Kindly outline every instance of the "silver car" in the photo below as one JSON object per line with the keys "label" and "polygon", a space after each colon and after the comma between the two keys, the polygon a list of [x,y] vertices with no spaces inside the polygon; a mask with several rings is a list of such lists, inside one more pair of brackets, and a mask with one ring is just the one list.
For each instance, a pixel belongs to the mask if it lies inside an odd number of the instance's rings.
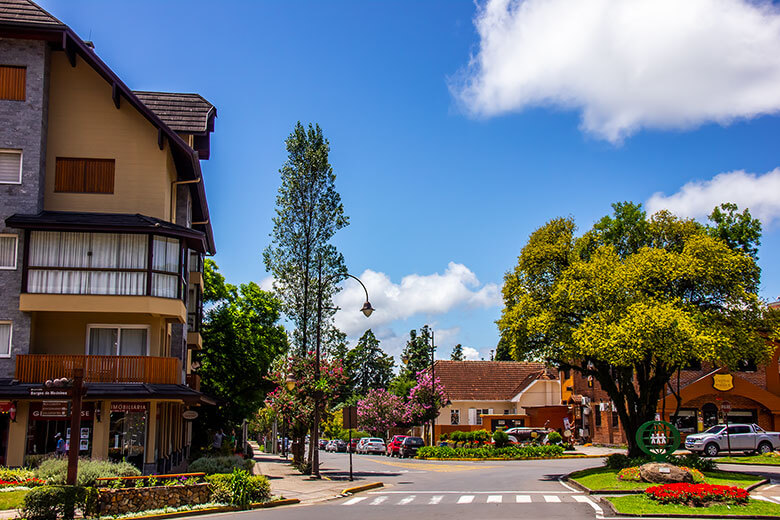
{"label": "silver car", "polygon": [[357,453],[369,454],[370,453],[379,454],[383,454],[385,451],[385,443],[383,439],[379,438],[371,438],[367,437],[365,438],[361,438],[358,444],[356,449]]}
{"label": "silver car", "polygon": [[685,448],[689,451],[715,458],[720,452],[744,452],[748,454],[757,453],[765,454],[780,448],[780,433],[774,432],[767,432],[755,424],[728,424],[730,425],[718,424],[701,433],[688,435],[685,441]]}

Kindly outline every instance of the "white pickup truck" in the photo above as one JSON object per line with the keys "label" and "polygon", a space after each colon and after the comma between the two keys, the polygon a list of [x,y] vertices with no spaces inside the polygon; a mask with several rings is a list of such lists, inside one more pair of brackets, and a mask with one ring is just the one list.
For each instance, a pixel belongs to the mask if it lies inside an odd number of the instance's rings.
{"label": "white pickup truck", "polygon": [[764,454],[780,448],[780,433],[774,432],[767,432],[757,425],[753,424],[729,424],[727,429],[725,424],[718,424],[701,433],[688,435],[685,441],[685,448],[690,451],[712,457],[717,456],[719,452],[743,452],[747,454],[758,453]]}

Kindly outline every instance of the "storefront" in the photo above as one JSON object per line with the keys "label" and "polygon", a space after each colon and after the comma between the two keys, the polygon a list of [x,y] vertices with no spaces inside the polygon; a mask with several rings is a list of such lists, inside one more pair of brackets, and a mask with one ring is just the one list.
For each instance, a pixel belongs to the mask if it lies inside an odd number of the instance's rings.
{"label": "storefront", "polygon": [[70,402],[66,400],[45,400],[30,402],[28,416],[26,440],[26,455],[42,455],[51,454],[55,452],[58,439],[57,435],[64,439],[68,448],[73,442],[79,446],[79,456],[90,456],[93,443],[94,404],[89,402],[83,403],[81,413],[81,427],[77,435],[72,435],[71,428]]}
{"label": "storefront", "polygon": [[127,461],[142,470],[145,460],[145,450],[147,433],[149,404],[144,402],[112,402],[110,409],[110,418],[108,442],[109,442],[108,455],[109,460],[116,462]]}

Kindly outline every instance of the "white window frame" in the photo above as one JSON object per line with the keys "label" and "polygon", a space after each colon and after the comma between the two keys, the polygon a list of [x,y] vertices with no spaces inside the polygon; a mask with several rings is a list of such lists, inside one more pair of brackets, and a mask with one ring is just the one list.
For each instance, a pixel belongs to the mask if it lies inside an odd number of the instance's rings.
{"label": "white window frame", "polygon": [[15,239],[14,254],[14,261],[13,266],[4,266],[0,265],[0,270],[16,270],[18,265],[18,255],[19,235],[15,234],[0,233],[0,238],[8,237],[12,237]]}
{"label": "white window frame", "polygon": [[0,324],[8,324],[10,327],[8,349],[7,353],[0,353],[0,358],[10,358],[13,344],[13,322],[9,320],[0,320]]}
{"label": "white window frame", "polygon": [[22,185],[23,157],[23,150],[19,149],[4,149],[0,148],[0,153],[18,153],[19,157],[19,174],[17,182],[8,182],[0,181],[0,184],[5,185]]}
{"label": "white window frame", "polygon": [[[145,356],[150,356],[151,329],[151,325],[135,324],[111,324],[93,323],[87,325],[87,330],[85,342],[85,355],[92,355],[89,350],[90,344],[90,332],[92,328],[107,329],[118,329],[117,346],[121,343],[121,329],[146,329],[147,333],[146,350]],[[119,354],[111,354],[117,356]]]}

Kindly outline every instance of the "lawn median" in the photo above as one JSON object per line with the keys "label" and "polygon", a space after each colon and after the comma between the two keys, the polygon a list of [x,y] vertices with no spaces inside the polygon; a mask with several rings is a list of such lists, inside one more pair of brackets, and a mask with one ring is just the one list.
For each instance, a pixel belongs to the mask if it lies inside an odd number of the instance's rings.
{"label": "lawn median", "polygon": [[[647,488],[656,484],[617,479],[620,470],[603,467],[599,467],[579,471],[569,474],[567,479],[577,484],[590,493],[641,493]],[[748,489],[760,484],[766,480],[758,476],[740,473],[715,470],[702,472],[706,483],[710,484],[736,486]]]}
{"label": "lawn median", "polygon": [[605,497],[605,500],[610,504],[617,514],[632,516],[668,516],[678,518],[694,517],[711,518],[746,517],[755,518],[777,518],[780,514],[780,504],[752,499],[745,505],[737,505],[715,504],[700,508],[692,507],[682,504],[661,504],[643,495]]}

